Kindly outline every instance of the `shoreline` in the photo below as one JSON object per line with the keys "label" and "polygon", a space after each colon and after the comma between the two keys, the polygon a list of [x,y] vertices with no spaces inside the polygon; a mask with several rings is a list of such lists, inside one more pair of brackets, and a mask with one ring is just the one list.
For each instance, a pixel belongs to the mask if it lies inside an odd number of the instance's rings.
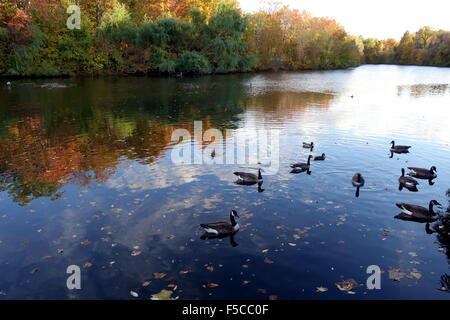
{"label": "shoreline", "polygon": [[350,66],[341,68],[319,69],[273,69],[257,70],[246,72],[211,73],[205,74],[188,73],[180,75],[181,74],[151,73],[123,73],[125,72],[111,73],[85,74],[77,74],[69,75],[71,74],[49,75],[29,75],[23,76],[19,75],[15,76],[11,75],[0,75],[0,79],[5,80],[18,80],[29,79],[33,80],[48,79],[64,79],[71,78],[75,79],[96,78],[116,78],[137,77],[160,78],[176,78],[180,79],[185,78],[191,78],[210,77],[232,75],[237,75],[260,74],[266,73],[289,72],[295,73],[304,72],[321,72],[343,70],[347,70],[364,66],[380,66],[384,65],[389,66],[409,66],[422,67],[445,68],[450,68],[450,67],[446,66],[418,65],[406,64],[364,63],[356,66]]}

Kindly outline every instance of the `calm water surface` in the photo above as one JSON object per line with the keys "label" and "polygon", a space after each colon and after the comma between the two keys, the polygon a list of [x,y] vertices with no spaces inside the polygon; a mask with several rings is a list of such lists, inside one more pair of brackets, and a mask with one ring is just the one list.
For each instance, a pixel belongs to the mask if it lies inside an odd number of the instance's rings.
{"label": "calm water surface", "polygon": [[[442,290],[449,268],[448,236],[426,233],[424,224],[394,219],[399,212],[395,202],[407,202],[425,206],[434,198],[447,210],[450,184],[450,68],[384,66],[379,65],[339,71],[242,75],[173,79],[128,78],[19,80],[0,89],[0,299],[132,299],[131,290],[145,300],[164,289],[173,291],[172,298],[188,299],[449,299],[449,293]],[[170,152],[178,145],[170,140],[174,129],[183,128],[193,132],[194,122],[202,120],[205,129],[231,130],[233,137],[249,137],[276,129],[280,132],[279,172],[275,175],[266,175],[261,194],[255,186],[236,186],[233,171],[256,171],[259,165],[173,165]],[[201,240],[200,223],[227,219],[230,208],[239,211],[241,229],[234,240],[240,245],[233,247],[228,239]],[[397,181],[401,168],[409,166],[428,167],[433,165],[439,170],[433,186],[421,180],[418,192],[399,191]],[[310,151],[301,147],[303,141],[315,141],[314,154],[327,153],[326,161],[313,163],[310,174],[291,175],[289,165],[306,159]],[[366,290],[366,267],[377,264],[382,270],[380,290]],[[81,266],[82,290],[67,290],[68,265]],[[363,173],[367,183],[357,199],[350,179],[356,171]],[[411,153],[389,156],[390,140],[413,146]],[[363,285],[349,293],[338,290],[334,283],[351,278]],[[193,140],[194,145],[206,147],[207,142]]]}

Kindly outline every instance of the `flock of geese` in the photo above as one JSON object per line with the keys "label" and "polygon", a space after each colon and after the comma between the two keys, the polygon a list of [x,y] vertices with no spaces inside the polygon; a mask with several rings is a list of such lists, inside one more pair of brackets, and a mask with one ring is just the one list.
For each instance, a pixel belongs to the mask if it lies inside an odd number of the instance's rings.
{"label": "flock of geese", "polygon": [[[437,213],[433,211],[434,206],[442,206],[435,200],[430,200],[428,208],[417,205],[405,203],[397,203],[396,206],[401,209],[401,213],[394,217],[398,219],[427,223],[432,222],[437,220]],[[409,171],[408,176],[405,175],[405,169],[401,168],[401,175],[398,179],[400,192],[404,188],[413,192],[417,192],[419,183],[416,179],[428,180],[430,185],[434,184],[432,180],[437,178],[436,167],[432,165],[431,169],[412,167],[408,167]],[[202,224],[200,225],[206,233],[201,237],[204,239],[221,238],[234,235],[239,229],[239,225],[235,219],[240,217],[235,210],[230,210],[230,222],[221,221]],[[258,184],[258,192],[265,191],[262,188],[263,179],[262,175],[263,169],[258,169],[258,174],[243,172],[233,172],[239,179],[234,183],[242,185],[251,185]],[[296,174],[304,172],[310,174],[311,160],[318,161],[323,161],[326,157],[324,153],[318,156],[309,155],[307,162],[299,162],[291,165],[292,173]],[[351,180],[353,186],[356,187],[356,197],[359,197],[359,190],[365,185],[365,180],[361,173],[356,173]],[[411,146],[401,145],[396,145],[395,141],[391,141],[391,149],[390,147],[391,156],[395,153],[399,154],[408,153]],[[309,143],[303,142],[303,148],[309,149],[312,153],[314,146],[314,142]],[[232,238],[232,246],[237,245]]]}

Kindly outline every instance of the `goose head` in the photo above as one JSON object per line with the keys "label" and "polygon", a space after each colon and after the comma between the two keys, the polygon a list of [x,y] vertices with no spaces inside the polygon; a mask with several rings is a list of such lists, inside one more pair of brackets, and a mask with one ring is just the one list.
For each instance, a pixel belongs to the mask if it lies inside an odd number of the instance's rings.
{"label": "goose head", "polygon": [[395,146],[395,142],[393,139],[390,143],[392,146],[393,148]]}
{"label": "goose head", "polygon": [[436,200],[432,200],[429,202],[431,203],[429,204],[434,206],[435,205],[441,207],[442,205],[438,202]]}
{"label": "goose head", "polygon": [[235,210],[231,210],[230,213],[230,217],[236,218],[234,217],[240,218],[238,214]]}
{"label": "goose head", "polygon": [[434,172],[433,173],[437,172],[437,170],[435,166],[433,166],[430,168],[430,172]]}
{"label": "goose head", "polygon": [[401,169],[402,175],[402,177],[405,176],[405,169],[403,168]]}
{"label": "goose head", "polygon": [[434,215],[435,215],[437,214],[433,211],[433,207],[436,206],[440,207],[440,208],[442,207],[440,203],[435,200],[431,200],[429,203],[429,212]]}

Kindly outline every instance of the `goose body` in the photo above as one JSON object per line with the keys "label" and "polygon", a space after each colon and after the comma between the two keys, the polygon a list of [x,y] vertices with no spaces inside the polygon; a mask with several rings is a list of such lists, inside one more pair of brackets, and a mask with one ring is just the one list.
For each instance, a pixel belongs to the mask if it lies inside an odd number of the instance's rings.
{"label": "goose body", "polygon": [[309,143],[303,142],[303,148],[313,149],[312,148],[314,147],[314,143],[313,142]]}
{"label": "goose body", "polygon": [[306,171],[310,169],[310,162],[313,157],[312,155],[309,155],[307,163],[303,163],[301,162],[292,164],[291,167],[291,168],[303,171]]}
{"label": "goose body", "polygon": [[434,205],[441,205],[435,200],[431,200],[429,204],[429,208],[428,209],[424,207],[416,205],[403,203],[397,203],[396,206],[402,210],[401,214],[397,216],[397,218],[405,220],[431,221],[436,220],[436,214],[433,210]]}
{"label": "goose body", "polygon": [[214,158],[216,155],[215,149],[214,149],[211,154],[211,158]]}
{"label": "goose body", "polygon": [[258,170],[258,175],[256,175],[252,173],[238,172],[234,172],[233,174],[237,176],[240,181],[250,183],[257,183],[262,181],[261,169]]}
{"label": "goose body", "polygon": [[230,214],[230,222],[218,221],[220,222],[213,222],[199,225],[204,229],[205,232],[209,234],[218,236],[221,235],[230,235],[235,233],[239,230],[240,226],[239,225],[234,218],[239,217],[236,211],[231,209]]}
{"label": "goose body", "polygon": [[395,141],[391,141],[391,145],[392,145],[390,149],[391,152],[402,153],[408,153],[411,146],[401,145],[395,145]]}
{"label": "goose body", "polygon": [[363,177],[360,173],[356,173],[352,178],[352,182],[353,186],[358,187],[363,187],[365,183],[365,179]]}
{"label": "goose body", "polygon": [[433,166],[429,169],[412,167],[408,167],[409,171],[410,169],[410,173],[408,173],[408,175],[421,179],[429,179],[427,180],[433,179],[437,177],[436,171],[437,171],[435,166]]}
{"label": "goose body", "polygon": [[323,152],[322,155],[314,157],[314,161],[321,161],[325,160],[325,155]]}
{"label": "goose body", "polygon": [[418,185],[419,185],[418,181],[413,178],[405,176],[405,169],[401,168],[402,174],[399,178],[399,183],[403,186],[407,188],[414,188]]}

